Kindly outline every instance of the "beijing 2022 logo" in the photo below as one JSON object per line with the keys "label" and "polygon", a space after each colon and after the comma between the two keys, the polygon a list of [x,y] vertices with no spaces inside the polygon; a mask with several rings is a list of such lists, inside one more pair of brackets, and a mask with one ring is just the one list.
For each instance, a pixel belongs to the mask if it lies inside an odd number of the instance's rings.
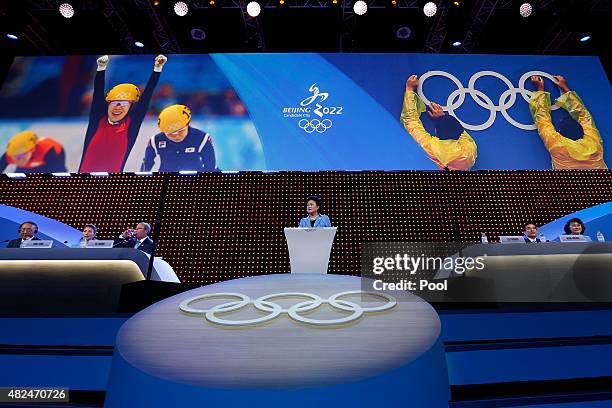
{"label": "beijing 2022 logo", "polygon": [[342,115],[344,107],[340,106],[327,106],[323,103],[329,98],[329,93],[320,91],[317,83],[313,83],[307,90],[312,94],[301,101],[299,106],[283,108],[283,114],[285,118],[301,118],[298,122],[298,127],[308,134],[315,132],[322,134],[333,126],[333,118],[338,115]]}

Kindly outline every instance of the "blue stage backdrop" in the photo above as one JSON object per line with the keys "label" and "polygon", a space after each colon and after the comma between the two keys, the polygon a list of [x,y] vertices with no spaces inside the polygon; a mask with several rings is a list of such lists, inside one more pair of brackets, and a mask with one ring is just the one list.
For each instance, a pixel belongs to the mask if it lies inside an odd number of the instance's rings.
{"label": "blue stage backdrop", "polygon": [[[400,120],[407,77],[415,73],[421,80],[417,92],[425,103],[434,102],[442,105],[447,115],[455,116],[476,144],[476,159],[459,169],[552,169],[551,156],[539,135],[529,110],[529,99],[534,87],[530,80],[531,75],[542,75],[553,105],[553,124],[567,113],[553,104],[561,92],[551,79],[556,74],[564,76],[570,89],[580,95],[604,143],[580,147],[581,142],[565,142],[565,146],[582,154],[582,161],[568,162],[572,168],[601,168],[612,162],[612,119],[607,109],[612,96],[610,84],[597,57],[409,54],[206,54],[201,55],[170,55],[154,91],[135,143],[129,144],[121,171],[139,171],[150,138],[158,133],[158,113],[166,107],[175,104],[186,104],[192,111],[191,125],[210,134],[216,158],[216,168],[222,170],[431,170],[439,168],[407,131]],[[43,145],[29,160],[31,144],[14,142],[12,150],[7,149],[8,142],[19,132],[31,130],[37,134],[40,146],[43,138],[52,139],[64,149],[66,170],[77,171],[87,147],[84,143],[90,112],[97,57],[21,57],[16,59],[0,92],[0,152],[4,153],[0,171],[51,171],[55,169],[39,166],[45,161]],[[111,56],[106,73],[105,92],[115,85],[126,82],[138,85],[142,90],[152,71],[154,56]],[[435,135],[434,124],[425,112],[421,117],[425,129]],[[197,153],[197,146],[186,146],[180,154]],[[157,151],[167,148],[166,142],[157,141]],[[156,157],[153,171],[159,169],[161,157]],[[184,166],[193,166],[193,160],[184,160]],[[20,154],[21,168],[16,161]]]}

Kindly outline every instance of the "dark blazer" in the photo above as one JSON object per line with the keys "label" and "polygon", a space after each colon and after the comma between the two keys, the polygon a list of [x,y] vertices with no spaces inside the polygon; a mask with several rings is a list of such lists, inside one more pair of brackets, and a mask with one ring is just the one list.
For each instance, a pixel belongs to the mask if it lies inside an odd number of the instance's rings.
{"label": "dark blazer", "polygon": [[[8,243],[6,247],[7,248],[20,248],[20,247],[22,240],[21,238],[17,238],[10,241]],[[41,239],[35,236],[31,239],[34,240],[39,240]]]}
{"label": "dark blazer", "polygon": [[[526,243],[532,243],[532,241],[531,241],[525,236],[524,235],[524,239]],[[539,243],[542,241],[538,238],[537,237],[535,242]]]}
{"label": "dark blazer", "polygon": [[[139,241],[137,238],[133,238],[125,239],[119,238],[115,239],[113,247],[120,248],[134,248]],[[138,248],[138,249],[151,255],[153,254],[155,246],[154,241],[149,237],[147,237]]]}

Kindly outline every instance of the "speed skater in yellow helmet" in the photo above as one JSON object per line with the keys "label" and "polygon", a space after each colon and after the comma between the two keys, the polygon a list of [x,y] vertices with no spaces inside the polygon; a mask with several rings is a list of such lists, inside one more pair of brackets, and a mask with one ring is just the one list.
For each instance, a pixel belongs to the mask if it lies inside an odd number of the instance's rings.
{"label": "speed skater in yellow helmet", "polygon": [[142,123],[146,115],[163,67],[168,60],[165,56],[159,55],[155,58],[152,72],[142,93],[136,85],[123,83],[112,87],[109,92],[105,94],[105,74],[110,58],[106,54],[96,60],[97,70],[94,82],[94,88],[88,126],[86,131],[79,171],[87,173],[100,171],[115,172],[121,172],[136,141]]}
{"label": "speed skater in yellow helmet", "polygon": [[145,153],[141,167],[141,171],[152,171],[157,162],[159,165],[158,171],[167,172],[174,172],[186,170],[197,171],[220,171],[216,166],[215,152],[211,135],[206,132],[191,126],[192,112],[186,105],[176,104],[164,108],[159,115],[158,125],[161,132],[151,137]]}
{"label": "speed skater in yellow helmet", "polygon": [[14,165],[16,172],[25,173],[39,172],[39,173],[62,172],[67,171],[65,164],[65,153],[61,144],[53,139],[44,137],[40,138],[32,130],[16,133],[9,141],[7,145],[6,153],[0,156],[0,172],[5,171],[7,166]]}
{"label": "speed skater in yellow helmet", "polygon": [[109,103],[107,112],[109,121],[115,123],[116,123],[124,119],[128,113],[133,103],[137,102],[140,98],[140,91],[138,87],[132,84],[123,83],[125,84],[120,84],[112,88],[107,94],[105,100]]}
{"label": "speed skater in yellow helmet", "polygon": [[35,148],[38,138],[36,134],[32,131],[28,130],[16,134],[10,139],[8,143],[6,152],[9,157],[14,158],[23,154],[31,151]]}
{"label": "speed skater in yellow helmet", "polygon": [[192,114],[190,109],[186,105],[175,104],[167,107],[160,112],[158,122],[159,129],[164,133],[169,134],[173,134],[187,127],[191,120]]}
{"label": "speed skater in yellow helmet", "polygon": [[131,102],[137,102],[140,98],[140,89],[136,85],[125,83],[114,86],[109,92],[108,92],[105,99],[107,102],[123,100]]}

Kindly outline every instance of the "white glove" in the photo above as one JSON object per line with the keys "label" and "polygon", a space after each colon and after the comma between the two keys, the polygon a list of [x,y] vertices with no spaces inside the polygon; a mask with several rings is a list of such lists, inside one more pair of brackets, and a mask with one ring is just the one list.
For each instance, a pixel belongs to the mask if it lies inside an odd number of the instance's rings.
{"label": "white glove", "polygon": [[163,55],[159,54],[155,59],[154,71],[157,72],[161,72],[163,68],[163,67],[167,61],[167,57]]}
{"label": "white glove", "polygon": [[106,69],[109,59],[108,55],[105,55],[100,57],[96,60],[97,66],[97,71],[103,71]]}

